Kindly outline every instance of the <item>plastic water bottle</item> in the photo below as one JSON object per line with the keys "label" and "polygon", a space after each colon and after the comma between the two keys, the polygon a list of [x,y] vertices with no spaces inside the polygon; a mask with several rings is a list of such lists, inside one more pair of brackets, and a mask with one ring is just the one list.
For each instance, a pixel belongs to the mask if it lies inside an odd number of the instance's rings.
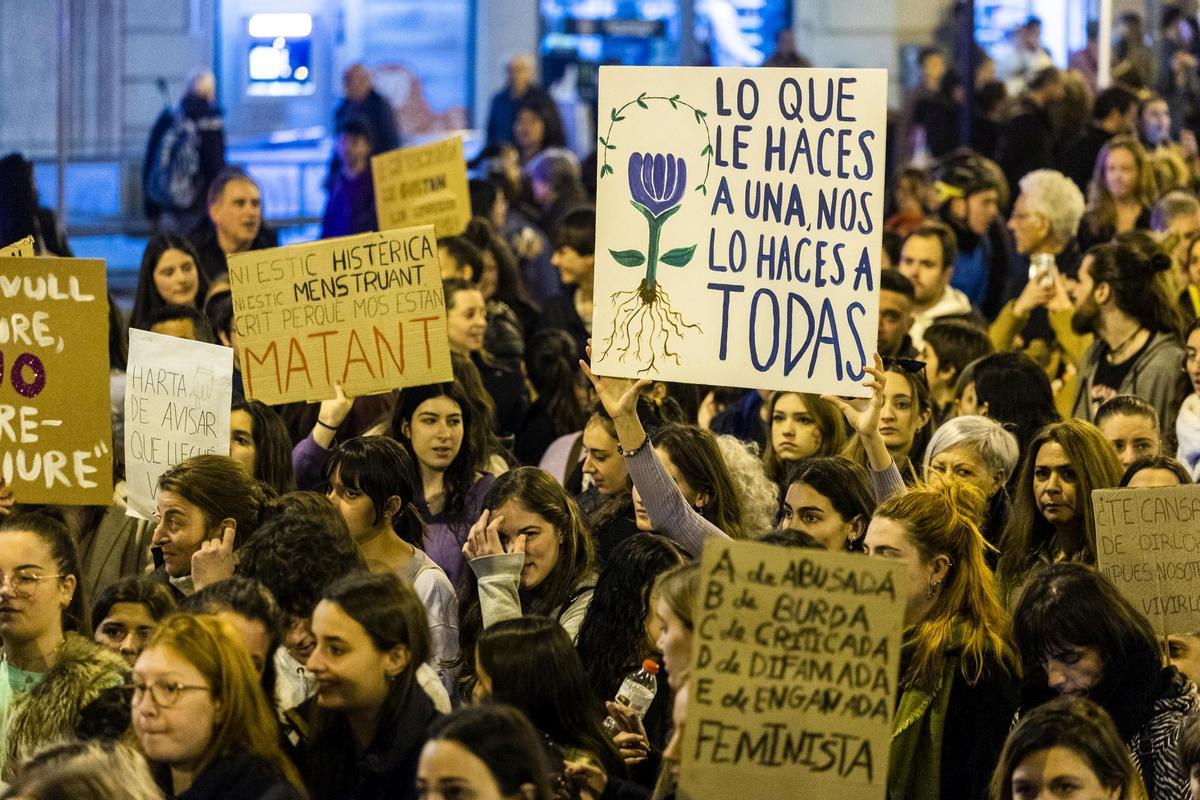
{"label": "plastic water bottle", "polygon": [[[645,659],[641,669],[625,678],[620,687],[615,698],[616,702],[632,708],[636,713],[639,720],[644,718],[655,697],[657,690],[656,674],[660,671],[658,663],[652,659]],[[615,717],[608,715],[603,723],[603,729],[608,736],[614,737],[623,730]]]}

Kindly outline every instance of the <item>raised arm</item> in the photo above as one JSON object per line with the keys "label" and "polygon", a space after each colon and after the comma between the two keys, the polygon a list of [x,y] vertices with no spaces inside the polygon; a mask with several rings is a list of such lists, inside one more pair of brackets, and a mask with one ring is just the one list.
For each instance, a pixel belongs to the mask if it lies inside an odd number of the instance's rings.
{"label": "raised arm", "polygon": [[689,505],[676,484],[665,471],[636,413],[637,400],[642,388],[650,384],[650,380],[632,380],[597,376],[592,372],[588,363],[581,360],[580,366],[591,381],[601,402],[614,422],[618,440],[632,480],[645,507],[654,530],[674,540],[694,557],[699,557],[705,540],[710,537],[729,538],[727,534],[715,526]]}
{"label": "raised arm", "polygon": [[317,420],[309,436],[297,444],[292,450],[292,462],[298,488],[305,490],[312,489],[321,483],[325,465],[328,460],[337,429],[344,421],[352,409],[354,400],[345,394],[340,383],[334,383],[335,397],[321,402]]}
{"label": "raised arm", "polygon": [[863,384],[873,392],[870,398],[846,400],[833,395],[821,395],[823,399],[840,408],[862,443],[867,457],[877,501],[881,501],[892,494],[904,488],[902,477],[878,429],[884,401],[884,388],[886,384],[886,374],[881,356],[874,354],[874,366],[865,367],[869,377]]}

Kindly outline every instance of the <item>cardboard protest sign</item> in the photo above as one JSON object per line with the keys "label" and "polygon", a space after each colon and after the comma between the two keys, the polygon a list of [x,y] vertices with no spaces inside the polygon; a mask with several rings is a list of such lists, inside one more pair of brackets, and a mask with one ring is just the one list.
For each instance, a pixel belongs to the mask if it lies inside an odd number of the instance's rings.
{"label": "cardboard protest sign", "polygon": [[379,231],[429,224],[434,225],[438,237],[455,235],[464,231],[471,216],[468,182],[461,136],[455,136],[432,143],[401,148],[374,156],[371,163]]}
{"label": "cardboard protest sign", "polygon": [[241,370],[247,397],[271,404],[329,399],[335,395],[334,382],[340,382],[349,396],[369,395],[396,388],[453,380],[434,227],[428,226],[330,239],[302,245],[241,253],[228,258]]}
{"label": "cardboard protest sign", "polygon": [[1098,567],[1128,600],[1149,619],[1159,634],[1200,633],[1200,484],[1159,488],[1133,489],[1128,488],[1095,490],[1092,494],[1096,525]]}
{"label": "cardboard protest sign", "polygon": [[867,396],[861,382],[876,344],[884,178],[884,142],[887,77],[881,70],[668,68],[606,67],[600,68],[596,266],[593,330],[593,367],[598,374],[707,384]]}
{"label": "cardboard protest sign", "polygon": [[845,554],[741,542],[709,540],[702,558],[681,781],[685,793],[696,800],[748,800],[797,796],[795,787],[804,786],[804,796],[859,800],[884,800],[897,683],[905,593],[899,569],[887,562]]}
{"label": "cardboard protest sign", "polygon": [[125,449],[129,515],[150,520],[155,510],[155,494],[159,477],[170,467],[195,456],[207,454],[229,455],[230,413],[232,394],[233,351],[225,347],[131,328],[125,398]]}
{"label": "cardboard protest sign", "polygon": [[33,236],[28,236],[7,246],[0,247],[0,257],[32,257],[36,255],[34,247],[34,240]]}
{"label": "cardboard protest sign", "polygon": [[109,395],[108,314],[105,263],[101,260],[13,257],[0,259],[0,471],[19,502],[106,506],[112,502],[111,404]]}

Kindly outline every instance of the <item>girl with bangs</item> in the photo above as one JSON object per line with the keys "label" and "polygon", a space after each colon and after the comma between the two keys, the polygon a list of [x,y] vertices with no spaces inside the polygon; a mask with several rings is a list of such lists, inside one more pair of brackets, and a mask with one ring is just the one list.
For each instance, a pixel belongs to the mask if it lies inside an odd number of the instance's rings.
{"label": "girl with bangs", "polygon": [[340,514],[370,571],[395,573],[413,587],[426,611],[433,648],[433,667],[452,696],[454,682],[450,670],[458,655],[458,601],[453,586],[445,573],[420,546],[428,539],[425,525],[418,510],[417,472],[407,451],[397,442],[386,437],[372,436],[352,439],[338,446],[327,463],[326,472],[330,487],[329,498]]}
{"label": "girl with bangs", "polygon": [[878,506],[865,535],[865,549],[870,557],[890,559],[906,576],[905,631],[901,656],[898,705],[894,715],[888,781],[890,800],[930,800],[986,797],[989,777],[1001,751],[1016,705],[1016,682],[1021,670],[994,578],[984,559],[985,543],[978,526],[984,510],[984,495],[975,486],[952,480],[939,487],[920,485],[892,496]]}
{"label": "girl with bangs", "polygon": [[1025,674],[1020,706],[1024,713],[1058,696],[1087,696],[1107,711],[1144,780],[1150,800],[1191,800],[1188,771],[1183,764],[1180,742],[1185,721],[1200,710],[1196,687],[1173,666],[1164,666],[1159,640],[1149,621],[1093,566],[1065,562],[1046,566],[1032,576],[1022,590],[1012,620]]}
{"label": "girl with bangs", "polygon": [[577,638],[596,583],[593,543],[578,507],[549,473],[533,467],[521,467],[500,477],[485,497],[483,513],[472,527],[463,551],[470,567],[460,599],[460,662],[464,669],[464,681],[473,677],[473,658],[481,631],[502,620],[535,614],[555,619],[573,641]]}
{"label": "girl with bangs", "polygon": [[253,799],[290,800],[308,798],[296,770],[280,749],[278,728],[247,651],[231,626],[214,615],[174,614],[162,622],[133,667],[132,727],[166,797],[184,800],[203,800],[233,797]]}

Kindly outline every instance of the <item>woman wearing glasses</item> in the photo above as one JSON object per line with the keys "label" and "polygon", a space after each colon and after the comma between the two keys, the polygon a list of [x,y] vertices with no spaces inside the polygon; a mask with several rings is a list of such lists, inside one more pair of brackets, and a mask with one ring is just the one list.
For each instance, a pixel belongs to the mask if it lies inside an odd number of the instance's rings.
{"label": "woman wearing glasses", "polygon": [[43,513],[23,513],[4,518],[0,525],[0,638],[3,642],[3,660],[0,664],[0,729],[7,735],[0,756],[4,781],[12,781],[23,759],[42,746],[73,735],[88,716],[86,706],[124,683],[127,666],[121,658],[78,633],[91,629],[79,581],[78,551],[64,523]]}
{"label": "woman wearing glasses", "polygon": [[296,800],[307,796],[296,770],[280,749],[277,725],[245,647],[229,624],[212,615],[175,614],[167,618],[158,628],[133,668],[132,718],[134,730],[166,797],[190,800],[229,798]]}

